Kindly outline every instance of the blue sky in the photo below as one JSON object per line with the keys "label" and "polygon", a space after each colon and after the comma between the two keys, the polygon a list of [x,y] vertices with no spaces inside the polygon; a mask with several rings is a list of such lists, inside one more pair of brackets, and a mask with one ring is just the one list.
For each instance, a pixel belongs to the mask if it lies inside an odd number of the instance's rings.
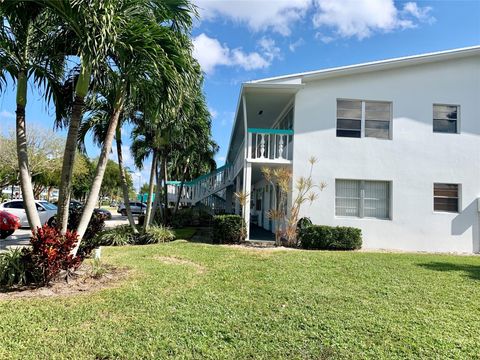
{"label": "blue sky", "polygon": [[[192,33],[196,56],[205,72],[205,92],[213,118],[213,136],[220,146],[217,162],[222,166],[227,151],[231,128],[241,83],[248,80],[396,57],[468,46],[480,45],[480,0],[452,1],[334,0],[194,0],[199,9],[200,18],[196,23]],[[37,94],[31,91],[27,111],[27,118],[30,123],[52,128],[52,116]],[[5,132],[14,126],[15,99],[14,92],[11,87],[0,97],[0,131]],[[100,152],[90,143],[88,149],[89,156],[95,156]],[[127,132],[124,136],[125,149],[128,154],[129,137]],[[142,181],[146,181],[148,171],[142,170]],[[127,155],[126,161],[132,166],[131,157]]]}

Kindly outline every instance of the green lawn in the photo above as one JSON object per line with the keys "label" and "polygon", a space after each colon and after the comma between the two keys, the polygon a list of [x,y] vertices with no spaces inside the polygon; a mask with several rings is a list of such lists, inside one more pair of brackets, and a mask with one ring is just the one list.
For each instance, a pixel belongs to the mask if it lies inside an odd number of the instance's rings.
{"label": "green lawn", "polygon": [[[478,358],[480,351],[480,257],[463,257],[459,256],[301,251],[262,251],[175,241],[170,244],[105,248],[102,253],[106,262],[133,268],[131,278],[115,288],[74,297],[7,301],[0,301],[0,358],[52,359],[56,358],[121,359],[205,358],[256,359],[327,359],[332,358],[375,359],[436,358],[467,359]],[[185,260],[177,263],[168,260],[169,256]]]}

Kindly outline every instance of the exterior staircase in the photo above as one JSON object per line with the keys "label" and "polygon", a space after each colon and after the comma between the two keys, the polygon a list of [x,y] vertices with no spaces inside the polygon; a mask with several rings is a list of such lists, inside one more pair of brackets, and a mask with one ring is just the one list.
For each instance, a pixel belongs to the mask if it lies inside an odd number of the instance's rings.
{"label": "exterior staircase", "polygon": [[[194,205],[198,203],[202,203],[216,209],[224,207],[225,203],[225,189],[229,186],[233,184],[234,175],[233,168],[229,163],[208,174],[203,175],[191,181],[184,182],[181,192],[180,203]],[[176,202],[181,186],[181,181],[167,181],[169,203],[170,202]]]}

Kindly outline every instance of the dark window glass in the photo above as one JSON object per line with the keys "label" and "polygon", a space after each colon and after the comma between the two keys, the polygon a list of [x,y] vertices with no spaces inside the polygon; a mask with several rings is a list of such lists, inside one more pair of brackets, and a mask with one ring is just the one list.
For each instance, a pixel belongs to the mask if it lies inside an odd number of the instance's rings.
{"label": "dark window glass", "polygon": [[386,139],[390,139],[390,132],[391,104],[389,103],[383,102],[365,101],[365,137],[373,137]]}
{"label": "dark window glass", "polygon": [[457,121],[455,120],[434,120],[433,124],[433,128],[434,132],[447,133],[457,133]]}
{"label": "dark window glass", "polygon": [[458,184],[447,184],[435,183],[434,186],[434,211],[459,212],[459,188]]}
{"label": "dark window glass", "polygon": [[388,121],[366,120],[365,123],[365,136],[368,137],[372,137],[383,138],[388,139],[389,137],[390,122]]}
{"label": "dark window glass", "polygon": [[[362,118],[365,118],[365,137],[373,137],[385,139],[390,139],[391,103],[374,101],[348,100],[341,100],[337,99],[337,137],[351,137],[360,138],[362,135]],[[362,103],[365,103],[365,112],[363,115]]]}
{"label": "dark window glass", "polygon": [[348,137],[361,138],[362,101],[357,100],[337,100],[337,137]]}
{"label": "dark window glass", "polygon": [[337,137],[347,137],[360,138],[361,136],[361,134],[360,130],[356,131],[348,130],[342,130],[338,129],[337,132]]}
{"label": "dark window glass", "polygon": [[360,131],[361,129],[361,121],[359,120],[345,119],[338,119],[337,122],[337,129],[348,130],[356,130]]}
{"label": "dark window glass", "polygon": [[433,131],[441,133],[458,133],[458,106],[454,105],[433,105]]}
{"label": "dark window glass", "polygon": [[23,203],[24,202],[18,201],[14,202],[11,202],[9,207],[11,208],[18,209],[22,209],[24,208]]}

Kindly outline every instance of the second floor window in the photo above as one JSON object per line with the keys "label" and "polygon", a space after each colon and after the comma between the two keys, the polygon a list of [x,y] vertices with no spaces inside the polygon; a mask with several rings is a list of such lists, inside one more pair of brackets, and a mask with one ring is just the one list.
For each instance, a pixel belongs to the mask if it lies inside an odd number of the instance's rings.
{"label": "second floor window", "polygon": [[372,137],[386,139],[391,139],[391,103],[387,102],[375,101],[349,100],[337,99],[337,137]]}
{"label": "second floor window", "polygon": [[440,133],[458,133],[459,106],[455,105],[445,105],[433,104],[433,131]]}

